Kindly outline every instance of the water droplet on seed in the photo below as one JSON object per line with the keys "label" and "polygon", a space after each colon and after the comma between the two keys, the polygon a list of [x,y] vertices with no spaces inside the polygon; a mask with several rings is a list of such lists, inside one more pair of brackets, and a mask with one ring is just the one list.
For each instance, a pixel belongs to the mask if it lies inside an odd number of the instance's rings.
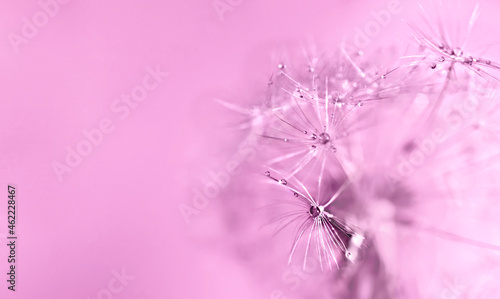
{"label": "water droplet on seed", "polygon": [[320,215],[321,211],[319,207],[315,206],[311,206],[310,210],[309,211],[309,212],[312,217],[316,217]]}
{"label": "water droplet on seed", "polygon": [[454,55],[458,57],[461,57],[463,55],[463,51],[459,48],[455,48],[452,52],[452,55]]}

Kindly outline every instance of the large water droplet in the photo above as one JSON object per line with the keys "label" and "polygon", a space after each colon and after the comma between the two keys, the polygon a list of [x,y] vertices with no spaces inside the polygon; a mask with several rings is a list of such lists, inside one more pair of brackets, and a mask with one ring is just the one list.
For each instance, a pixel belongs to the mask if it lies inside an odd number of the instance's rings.
{"label": "large water droplet", "polygon": [[458,57],[461,57],[463,55],[463,51],[459,48],[455,48],[452,53],[452,55],[454,55]]}
{"label": "large water droplet", "polygon": [[330,140],[330,135],[326,133],[321,133],[319,136],[319,140],[321,144],[325,144],[329,142]]}
{"label": "large water droplet", "polygon": [[309,212],[312,217],[316,217],[320,215],[321,211],[319,207],[315,206],[311,206],[310,210],[309,211]]}

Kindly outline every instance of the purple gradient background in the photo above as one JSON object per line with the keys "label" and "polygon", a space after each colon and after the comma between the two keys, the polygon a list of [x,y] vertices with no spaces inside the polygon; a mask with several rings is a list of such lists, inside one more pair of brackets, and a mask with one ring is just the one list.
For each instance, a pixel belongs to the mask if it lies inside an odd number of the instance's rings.
{"label": "purple gradient background", "polygon": [[[6,199],[8,183],[16,184],[18,191],[18,290],[14,294],[6,290],[5,278],[7,249],[5,245],[6,221],[6,203],[0,206],[0,230],[3,245],[0,250],[0,298],[95,298],[99,291],[106,289],[114,271],[123,270],[136,277],[114,298],[158,299],[164,298],[268,298],[273,287],[262,284],[244,265],[198,240],[218,230],[211,226],[217,205],[210,205],[192,225],[186,225],[178,211],[179,203],[189,201],[191,180],[197,180],[194,161],[209,160],[213,152],[207,150],[202,158],[198,146],[209,139],[201,129],[211,118],[212,100],[229,89],[235,94],[243,93],[254,85],[266,84],[272,66],[270,54],[275,47],[310,40],[318,40],[334,46],[343,39],[350,40],[356,26],[361,26],[371,18],[370,12],[385,8],[388,1],[296,1],[244,1],[220,20],[211,1],[70,1],[26,44],[21,45],[17,54],[6,36],[12,31],[19,34],[23,17],[30,17],[40,9],[37,1],[2,1],[0,13],[0,81],[2,98],[0,105],[1,167],[0,186]],[[64,162],[67,146],[75,147],[83,138],[81,131],[96,128],[102,118],[112,118],[115,127],[81,164],[59,182],[51,167],[53,161]],[[126,119],[120,120],[110,109],[113,100],[140,83],[146,73],[144,68],[158,65],[170,74]],[[380,43],[402,26],[396,18],[373,42]]]}

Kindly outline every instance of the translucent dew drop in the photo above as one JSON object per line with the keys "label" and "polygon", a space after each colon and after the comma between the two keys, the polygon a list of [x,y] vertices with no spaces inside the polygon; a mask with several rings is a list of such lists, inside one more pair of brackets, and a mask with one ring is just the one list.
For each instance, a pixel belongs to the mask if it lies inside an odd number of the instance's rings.
{"label": "translucent dew drop", "polygon": [[267,171],[263,174],[265,174],[265,176],[269,177],[270,176],[270,172],[268,171]]}
{"label": "translucent dew drop", "polygon": [[321,144],[325,144],[329,142],[330,140],[330,135],[326,133],[321,133],[319,136],[319,140]]}
{"label": "translucent dew drop", "polygon": [[309,213],[312,217],[316,217],[320,215],[321,211],[319,207],[315,206],[311,206],[310,211],[309,209]]}

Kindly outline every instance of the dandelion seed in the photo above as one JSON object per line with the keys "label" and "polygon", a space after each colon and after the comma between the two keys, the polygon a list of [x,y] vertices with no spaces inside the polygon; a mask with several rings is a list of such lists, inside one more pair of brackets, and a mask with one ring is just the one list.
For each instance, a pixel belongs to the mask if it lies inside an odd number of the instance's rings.
{"label": "dandelion seed", "polygon": [[278,232],[295,223],[297,228],[289,258],[290,264],[300,248],[304,251],[303,263],[304,269],[311,252],[314,248],[322,269],[326,265],[331,271],[334,264],[338,269],[340,256],[341,252],[346,259],[354,263],[356,259],[354,254],[361,245],[364,239],[357,229],[340,218],[334,215],[332,203],[343,193],[349,183],[344,183],[331,197],[324,200],[318,200],[312,196],[309,191],[300,181],[293,179],[293,183],[283,184],[283,179],[279,179],[269,175],[268,177],[274,182],[278,183],[292,193],[294,197],[290,203],[297,207],[297,210],[285,214],[273,219],[270,223],[280,221]]}

